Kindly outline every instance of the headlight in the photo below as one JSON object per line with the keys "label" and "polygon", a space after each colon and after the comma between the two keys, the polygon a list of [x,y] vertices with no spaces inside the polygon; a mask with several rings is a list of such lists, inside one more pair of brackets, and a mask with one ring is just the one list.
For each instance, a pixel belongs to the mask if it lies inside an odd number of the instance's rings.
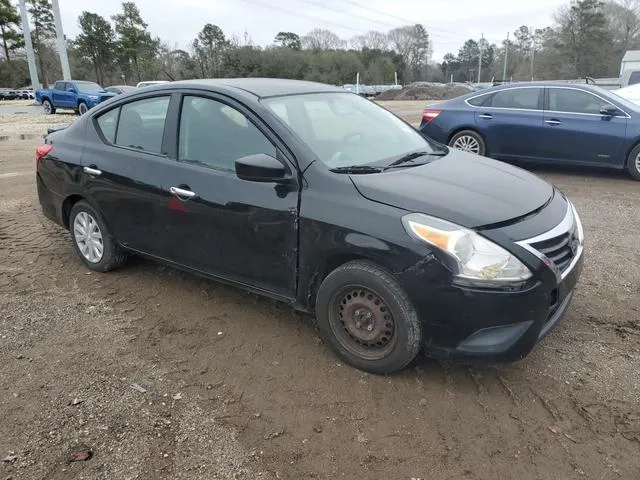
{"label": "headlight", "polygon": [[532,272],[519,260],[503,248],[471,230],[449,222],[422,214],[413,213],[403,217],[402,221],[406,230],[412,237],[428,243],[446,253],[454,259],[458,267],[457,278],[481,282],[517,283],[532,278]]}
{"label": "headlight", "polygon": [[98,100],[99,98],[98,96],[94,95],[90,95],[87,97],[91,100]]}

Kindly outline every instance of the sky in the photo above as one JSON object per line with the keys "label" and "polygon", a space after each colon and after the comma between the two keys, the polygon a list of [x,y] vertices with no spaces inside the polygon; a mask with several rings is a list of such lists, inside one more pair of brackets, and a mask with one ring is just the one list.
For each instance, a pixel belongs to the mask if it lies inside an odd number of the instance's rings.
{"label": "sky", "polygon": [[[440,61],[447,52],[456,53],[467,38],[479,39],[482,34],[492,43],[498,44],[522,24],[537,28],[552,24],[554,14],[560,6],[568,5],[568,0],[329,0],[136,0],[143,18],[149,25],[149,32],[172,45],[186,50],[206,22],[218,25],[227,36],[236,35],[242,40],[245,30],[254,44],[268,46],[279,31],[292,31],[301,35],[314,28],[327,28],[345,40],[369,30],[386,31],[393,28],[418,23],[425,24],[433,42],[433,60]],[[59,0],[64,30],[67,37],[73,37],[79,33],[77,18],[83,10],[97,13],[108,18],[120,9],[120,2],[113,0]]]}

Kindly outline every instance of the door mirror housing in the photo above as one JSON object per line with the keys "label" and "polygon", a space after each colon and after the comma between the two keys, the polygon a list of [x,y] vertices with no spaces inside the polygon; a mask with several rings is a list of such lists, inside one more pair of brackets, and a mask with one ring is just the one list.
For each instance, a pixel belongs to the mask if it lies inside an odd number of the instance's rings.
{"label": "door mirror housing", "polygon": [[269,155],[261,153],[242,157],[235,161],[235,169],[237,177],[243,180],[256,182],[277,183],[282,183],[288,179],[287,175],[287,171],[284,165],[277,159]]}
{"label": "door mirror housing", "polygon": [[619,109],[613,105],[609,104],[605,105],[603,105],[600,110],[601,115],[608,116],[616,116],[621,114],[619,113],[621,113]]}
{"label": "door mirror housing", "polygon": [[75,87],[72,86],[67,89],[67,92],[76,94],[77,92],[76,90]]}

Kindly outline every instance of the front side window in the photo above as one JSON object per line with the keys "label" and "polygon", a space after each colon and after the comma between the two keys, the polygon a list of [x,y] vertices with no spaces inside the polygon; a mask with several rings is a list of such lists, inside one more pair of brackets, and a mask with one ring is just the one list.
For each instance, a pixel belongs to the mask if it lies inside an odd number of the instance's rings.
{"label": "front side window", "polygon": [[276,148],[254,124],[240,111],[216,100],[194,96],[184,96],[180,119],[178,157],[180,161],[195,163],[219,170],[235,171],[235,160],[245,156],[262,153],[276,157]]}
{"label": "front side window", "polygon": [[124,104],[121,108],[120,116],[116,131],[115,144],[125,147],[132,148],[154,153],[161,153],[165,121],[170,100],[170,96],[163,96],[146,99]]}
{"label": "front side window", "polygon": [[601,109],[607,102],[594,95],[581,90],[566,88],[549,88],[549,101],[548,110],[558,112],[574,113],[593,114],[600,114]]}
{"label": "front side window", "polygon": [[336,92],[285,96],[266,99],[262,101],[273,113],[292,129],[329,168],[389,163],[389,160],[415,151],[434,152],[434,147],[415,129],[408,125],[386,110],[372,102],[350,93]]}
{"label": "front side window", "polygon": [[488,106],[496,108],[520,109],[529,110],[535,110],[539,109],[539,100],[541,89],[539,88],[515,88],[498,91],[492,96]]}

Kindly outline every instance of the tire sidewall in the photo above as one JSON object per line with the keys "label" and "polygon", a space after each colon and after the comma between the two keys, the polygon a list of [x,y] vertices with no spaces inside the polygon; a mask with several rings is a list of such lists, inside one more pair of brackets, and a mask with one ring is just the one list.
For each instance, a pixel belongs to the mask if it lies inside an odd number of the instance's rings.
{"label": "tire sidewall", "polygon": [[[85,102],[80,102],[78,105],[78,113],[79,115],[83,115],[88,112],[88,108]],[[84,112],[83,110],[84,108]]]}
{"label": "tire sidewall", "polygon": [[627,161],[627,170],[630,175],[636,180],[640,180],[640,171],[636,166],[636,158],[640,153],[640,144],[635,146],[629,154]]}
{"label": "tire sidewall", "polygon": [[[358,268],[354,265],[347,269],[337,269],[326,277],[319,289],[316,299],[316,312],[317,326],[321,336],[331,347],[338,357],[348,364],[365,371],[378,374],[387,374],[400,370],[410,363],[419,352],[422,338],[422,331],[420,322],[416,313],[407,296],[392,276],[372,264],[360,264],[375,269],[381,272],[387,277],[386,281],[377,275],[373,275],[365,269]],[[336,292],[348,284],[362,285],[372,290],[385,302],[393,317],[395,325],[395,346],[391,352],[383,358],[378,360],[368,360],[359,358],[343,347],[336,337],[330,325],[329,317],[333,298]]]}
{"label": "tire sidewall", "polygon": [[[117,255],[117,249],[115,244],[110,235],[102,216],[86,201],[80,201],[72,207],[69,216],[69,230],[71,235],[71,239],[76,253],[82,262],[90,269],[103,272],[108,271],[115,255]],[[81,212],[85,212],[92,216],[97,223],[103,238],[103,254],[101,260],[95,264],[86,259],[80,250],[76,241],[74,231],[74,223],[76,216]]]}
{"label": "tire sidewall", "polygon": [[[449,142],[449,147],[450,145],[453,149],[453,145],[457,139],[463,136],[471,136],[479,143],[480,149],[479,153],[477,155],[485,156],[487,154],[487,150],[486,143],[483,137],[478,132],[471,130],[464,130],[457,133],[453,136]],[[471,151],[467,153],[472,153]]]}
{"label": "tire sidewall", "polygon": [[[43,102],[43,106],[45,114],[52,114],[53,112],[53,107],[50,101],[48,100],[44,100]],[[48,104],[48,109],[47,107]]]}

